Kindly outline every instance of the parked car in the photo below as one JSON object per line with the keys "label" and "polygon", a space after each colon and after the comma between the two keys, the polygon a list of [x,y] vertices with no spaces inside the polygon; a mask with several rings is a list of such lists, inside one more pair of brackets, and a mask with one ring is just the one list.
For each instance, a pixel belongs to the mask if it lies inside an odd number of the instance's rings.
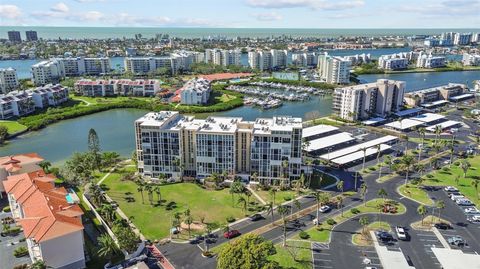
{"label": "parked car", "polygon": [[471,208],[465,208],[464,211],[466,214],[480,214],[480,210],[479,210],[475,207],[469,207]]}
{"label": "parked car", "polygon": [[320,207],[319,212],[324,213],[325,213],[331,210],[331,207],[327,205],[322,206]]}
{"label": "parked car", "polygon": [[443,222],[438,222],[440,223],[435,223],[434,227],[437,227],[435,228],[445,230],[449,229],[452,229],[452,226],[450,224]]}
{"label": "parked car", "polygon": [[257,214],[252,215],[248,218],[252,221],[256,221],[264,218],[263,217],[262,215],[257,213]]}
{"label": "parked car", "polygon": [[393,241],[393,236],[389,233],[385,231],[378,231],[376,234],[379,240],[384,241],[382,242],[386,242]]}
{"label": "parked car", "polygon": [[458,189],[452,186],[447,186],[443,189],[447,192],[458,192]]}
{"label": "parked car", "polygon": [[461,247],[461,246],[465,246],[466,244],[465,240],[462,237],[458,236],[454,236],[449,238],[447,239],[449,240],[447,240],[450,245],[453,245]]}
{"label": "parked car", "polygon": [[456,202],[457,205],[462,206],[472,206],[474,205],[470,200],[466,199],[457,199]]}
{"label": "parked car", "polygon": [[450,198],[451,200],[456,201],[458,199],[464,199],[465,197],[466,196],[459,194],[461,195],[451,195]]}
{"label": "parked car", "polygon": [[231,230],[229,231],[224,233],[224,238],[229,239],[239,236],[241,233],[237,230]]}
{"label": "parked car", "polygon": [[399,226],[396,226],[395,229],[397,236],[398,239],[401,240],[407,240],[408,235],[407,234],[404,228]]}
{"label": "parked car", "polygon": [[451,163],[450,160],[446,160],[442,163],[445,165],[449,165]]}
{"label": "parked car", "polygon": [[467,220],[472,223],[480,223],[480,215],[474,215],[467,217]]}

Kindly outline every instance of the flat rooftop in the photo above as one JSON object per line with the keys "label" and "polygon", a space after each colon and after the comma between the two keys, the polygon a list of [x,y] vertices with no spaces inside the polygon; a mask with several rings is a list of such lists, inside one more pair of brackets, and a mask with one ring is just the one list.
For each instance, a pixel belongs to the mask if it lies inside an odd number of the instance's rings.
{"label": "flat rooftop", "polygon": [[413,108],[411,109],[410,109],[399,111],[395,113],[394,114],[399,117],[402,117],[417,113],[422,111],[422,109],[418,108]]}
{"label": "flat rooftop", "polygon": [[422,125],[425,123],[420,121],[408,118],[399,121],[395,121],[384,125],[384,126],[395,129],[400,130],[406,130],[416,126]]}
{"label": "flat rooftop", "polygon": [[429,103],[422,104],[421,106],[428,108],[431,107],[442,105],[449,103],[447,100],[441,100],[437,101]]}
{"label": "flat rooftop", "polygon": [[306,151],[309,152],[329,148],[329,147],[345,143],[354,141],[355,140],[350,133],[344,132],[341,133],[332,135],[324,137],[310,141],[310,145],[307,147]]}
{"label": "flat rooftop", "polygon": [[441,130],[448,128],[458,125],[462,124],[461,123],[457,121],[448,120],[448,121],[443,122],[426,128],[426,130],[430,132],[434,132],[437,125],[438,126],[439,126],[443,129]]}
{"label": "flat rooftop", "polygon": [[322,125],[310,126],[312,127],[303,128],[302,134],[302,138],[306,138],[321,134],[322,134],[334,131],[339,129],[339,128],[332,126],[328,125],[324,125],[320,124]]}
{"label": "flat rooftop", "polygon": [[[358,151],[338,158],[332,160],[330,161],[338,165],[342,165],[362,159],[363,159],[364,155],[363,150],[362,151]],[[379,152],[376,147],[370,147],[372,148],[368,148],[365,152],[365,157],[369,157],[378,153]],[[382,152],[391,148],[391,146],[383,144],[381,144],[380,147],[380,152]]]}
{"label": "flat rooftop", "polygon": [[461,250],[456,249],[436,248],[431,248],[432,251],[441,265],[442,269],[463,269],[467,268],[472,269],[480,269],[480,255],[465,253]]}
{"label": "flat rooftop", "polygon": [[372,125],[380,123],[385,121],[386,120],[385,118],[377,117],[375,118],[371,118],[367,120],[363,121],[362,120],[362,124],[366,125],[369,126],[367,125]]}
{"label": "flat rooftop", "polygon": [[[395,136],[388,135],[372,140],[359,144],[345,148],[332,152],[329,154],[324,154],[319,157],[326,160],[331,160],[343,156],[359,151],[363,148],[370,148],[375,146],[379,144],[389,143],[399,139]],[[363,155],[363,151],[362,150],[362,155]]]}
{"label": "flat rooftop", "polygon": [[411,118],[409,119],[420,121],[426,123],[428,123],[443,119],[446,117],[444,116],[439,114],[429,113],[425,113]]}
{"label": "flat rooftop", "polygon": [[472,93],[468,93],[464,94],[456,96],[450,97],[449,100],[456,101],[462,100],[465,99],[473,98],[474,96],[474,94]]}

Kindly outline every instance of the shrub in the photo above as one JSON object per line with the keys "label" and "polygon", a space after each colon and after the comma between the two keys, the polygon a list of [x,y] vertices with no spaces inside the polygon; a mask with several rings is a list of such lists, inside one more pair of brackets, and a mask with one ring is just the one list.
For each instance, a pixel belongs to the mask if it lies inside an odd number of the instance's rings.
{"label": "shrub", "polygon": [[426,177],[430,179],[434,177],[432,174],[427,174]]}
{"label": "shrub", "polygon": [[304,231],[302,231],[299,233],[299,237],[302,239],[308,239],[310,237],[308,233]]}
{"label": "shrub", "polygon": [[319,226],[315,229],[318,231],[322,231],[325,229],[323,227]]}
{"label": "shrub", "polygon": [[13,253],[14,256],[16,257],[20,257],[28,255],[28,251],[27,247],[23,246],[19,246],[21,247],[16,248]]}
{"label": "shrub", "polygon": [[331,225],[335,225],[336,223],[336,221],[334,219],[331,218],[327,219],[327,222],[326,220],[327,224]]}
{"label": "shrub", "polygon": [[10,212],[11,210],[10,206],[6,206],[3,208],[3,212]]}
{"label": "shrub", "polygon": [[377,170],[376,169],[376,168],[372,166],[373,167],[369,167],[368,170],[373,171]]}
{"label": "shrub", "polygon": [[12,268],[14,269],[28,269],[29,267],[29,265],[27,264],[20,264],[22,265],[17,265]]}
{"label": "shrub", "polygon": [[357,214],[360,213],[360,210],[356,208],[353,208],[349,211],[353,214]]}
{"label": "shrub", "polygon": [[231,223],[235,221],[235,218],[231,216],[228,216],[226,219],[228,223]]}
{"label": "shrub", "polygon": [[285,196],[284,199],[285,201],[289,201],[292,200],[292,197],[288,196]]}
{"label": "shrub", "polygon": [[448,167],[444,167],[443,166],[442,171],[447,172],[450,170]]}

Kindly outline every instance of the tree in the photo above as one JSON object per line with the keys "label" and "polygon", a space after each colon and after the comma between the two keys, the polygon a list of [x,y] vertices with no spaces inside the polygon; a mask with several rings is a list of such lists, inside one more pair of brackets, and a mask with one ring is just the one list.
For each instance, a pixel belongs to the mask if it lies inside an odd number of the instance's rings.
{"label": "tree", "polygon": [[460,168],[462,169],[463,173],[463,177],[465,178],[469,169],[470,169],[471,165],[468,161],[468,160],[464,159],[466,160],[462,160],[460,164]]}
{"label": "tree", "polygon": [[237,194],[243,193],[245,191],[245,187],[244,186],[241,182],[236,181],[231,184],[230,189],[229,191],[232,196],[232,207],[234,204],[234,195]]}
{"label": "tree", "polygon": [[474,187],[477,199],[478,201],[479,197],[478,188],[480,181],[480,179],[476,177],[472,179],[471,185]]}
{"label": "tree", "polygon": [[217,269],[236,269],[240,268],[245,269],[265,269],[278,268],[278,264],[275,262],[269,261],[269,256],[276,254],[276,251],[273,243],[255,234],[247,234],[227,244],[223,247],[218,255],[217,262]]}
{"label": "tree", "polygon": [[104,203],[100,208],[100,211],[104,216],[107,220],[107,221],[112,222],[115,220],[115,210],[112,205],[108,203]]}
{"label": "tree", "polygon": [[391,156],[390,155],[386,155],[384,159],[384,162],[387,166],[388,164],[389,170],[392,170],[393,160]]}
{"label": "tree", "polygon": [[386,199],[386,198],[388,194],[385,189],[381,188],[382,189],[378,190],[377,195],[381,197],[382,197],[382,198],[384,201],[385,203]]}
{"label": "tree", "polygon": [[98,243],[100,247],[97,252],[97,254],[101,257],[107,258],[111,263],[111,261],[112,257],[120,253],[120,249],[119,248],[113,239],[107,234],[104,234],[97,238]]}
{"label": "tree", "polygon": [[277,212],[281,215],[282,219],[283,227],[283,245],[285,248],[286,244],[286,226],[287,224],[286,217],[288,213],[288,209],[286,206],[282,205],[281,205],[277,207]]}
{"label": "tree", "polygon": [[142,204],[144,204],[144,197],[143,193],[144,189],[144,185],[142,181],[138,180],[137,182],[136,180],[137,187],[137,191],[140,192],[142,200]]}
{"label": "tree", "polygon": [[117,163],[120,159],[120,155],[116,152],[103,152],[101,156],[101,160],[102,160],[101,164],[102,164],[101,166],[105,168],[105,167],[109,167]]}
{"label": "tree", "polygon": [[45,161],[41,161],[38,165],[40,167],[46,172],[44,173],[48,173],[46,174],[50,173],[50,172],[49,168],[51,167],[51,163],[49,161],[43,160]]}
{"label": "tree", "polygon": [[193,217],[192,217],[190,209],[187,208],[184,213],[185,218],[184,221],[188,226],[188,228],[189,238],[191,235],[191,225],[193,222]]}
{"label": "tree", "polygon": [[150,183],[146,183],[148,184],[145,184],[144,188],[147,193],[149,202],[150,202],[150,205],[153,205],[153,185]]}
{"label": "tree", "polygon": [[341,180],[337,182],[336,186],[339,191],[343,194],[344,188],[344,181]]}
{"label": "tree", "polygon": [[367,216],[363,216],[359,218],[359,222],[362,227],[362,234],[365,235],[366,233],[366,227],[368,226],[369,222],[369,220]]}
{"label": "tree", "polygon": [[411,167],[415,162],[414,158],[410,155],[404,155],[401,160],[401,164],[406,173],[405,178],[405,185],[407,184],[408,180],[409,174]]}
{"label": "tree", "polygon": [[120,248],[125,250],[130,253],[131,253],[137,249],[139,240],[139,236],[134,233],[132,229],[128,225],[126,226],[118,224],[113,226],[113,231],[116,236],[118,240],[119,246]]}
{"label": "tree", "polygon": [[316,216],[317,220],[316,225],[317,227],[319,224],[319,212],[321,200],[321,193],[318,191],[315,192],[311,194],[314,196],[316,203]]}
{"label": "tree", "polygon": [[154,186],[153,190],[157,195],[157,203],[160,204],[161,204],[161,193],[160,184],[159,186],[158,184]]}
{"label": "tree", "polygon": [[6,140],[8,137],[9,136],[8,129],[6,126],[0,125],[0,144],[3,144]]}
{"label": "tree", "polygon": [[361,187],[360,185],[361,196],[363,201],[364,201],[364,205],[366,206],[366,195],[368,188],[366,184],[367,183],[362,183]]}
{"label": "tree", "polygon": [[93,162],[93,156],[89,153],[81,153],[75,152],[70,159],[67,160],[62,168],[61,167],[60,173],[64,180],[68,183],[76,186],[91,181],[93,177],[93,169],[94,171]]}
{"label": "tree", "polygon": [[427,206],[421,205],[417,208],[417,213],[422,216],[422,218],[421,223],[423,227],[424,222],[424,218],[425,216],[428,212],[428,211],[426,207]]}
{"label": "tree", "polygon": [[181,226],[181,213],[179,212],[175,212],[173,215],[172,225],[178,232]]}
{"label": "tree", "polygon": [[248,205],[246,199],[242,196],[239,197],[237,202],[241,205],[244,212],[245,215],[247,211],[247,207]]}
{"label": "tree", "polygon": [[271,216],[271,222],[273,225],[274,221],[274,206],[273,202],[269,202],[268,204],[267,202],[266,209],[267,207],[267,211]]}
{"label": "tree", "polygon": [[46,265],[48,264],[44,263],[46,262],[42,260],[37,260],[29,266],[28,269],[42,269],[53,268],[51,267]]}
{"label": "tree", "polygon": [[98,136],[95,130],[96,129],[91,128],[89,131],[88,136],[88,150],[92,155],[94,163],[93,162],[93,167],[95,168],[99,168],[101,164],[101,160],[100,151],[101,153],[100,142]]}
{"label": "tree", "polygon": [[275,188],[273,188],[269,190],[269,193],[272,198],[273,203],[276,204],[275,201],[277,189]]}
{"label": "tree", "polygon": [[138,161],[137,152],[135,149],[133,152],[132,150],[131,159],[136,167],[138,165]]}
{"label": "tree", "polygon": [[441,209],[442,211],[445,207],[445,202],[442,200],[438,200],[436,203],[436,207],[438,210],[438,218],[440,222],[441,213]]}
{"label": "tree", "polygon": [[341,215],[343,218],[343,199],[345,199],[341,196],[337,196],[336,198],[337,206],[340,210],[341,208]]}

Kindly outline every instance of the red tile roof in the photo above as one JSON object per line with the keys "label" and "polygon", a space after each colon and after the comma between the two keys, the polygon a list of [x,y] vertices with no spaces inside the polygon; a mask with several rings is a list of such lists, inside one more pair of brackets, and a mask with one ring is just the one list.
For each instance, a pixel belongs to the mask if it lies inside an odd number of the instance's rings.
{"label": "red tile roof", "polygon": [[38,162],[36,163],[43,161],[44,159],[37,154],[35,153],[26,153],[28,154],[23,154],[8,156],[0,157],[0,167],[2,167],[8,171],[11,172],[15,172],[21,169],[22,167],[22,163],[24,164],[28,164]]}
{"label": "red tile roof", "polygon": [[3,182],[6,192],[12,195],[21,206],[25,217],[17,220],[22,227],[26,237],[35,239],[38,242],[46,241],[55,238],[74,232],[83,230],[81,218],[83,212],[77,204],[71,205],[66,200],[67,190],[62,187],[57,189],[54,185],[55,177],[51,175],[47,175],[41,170],[33,172],[10,176]]}

